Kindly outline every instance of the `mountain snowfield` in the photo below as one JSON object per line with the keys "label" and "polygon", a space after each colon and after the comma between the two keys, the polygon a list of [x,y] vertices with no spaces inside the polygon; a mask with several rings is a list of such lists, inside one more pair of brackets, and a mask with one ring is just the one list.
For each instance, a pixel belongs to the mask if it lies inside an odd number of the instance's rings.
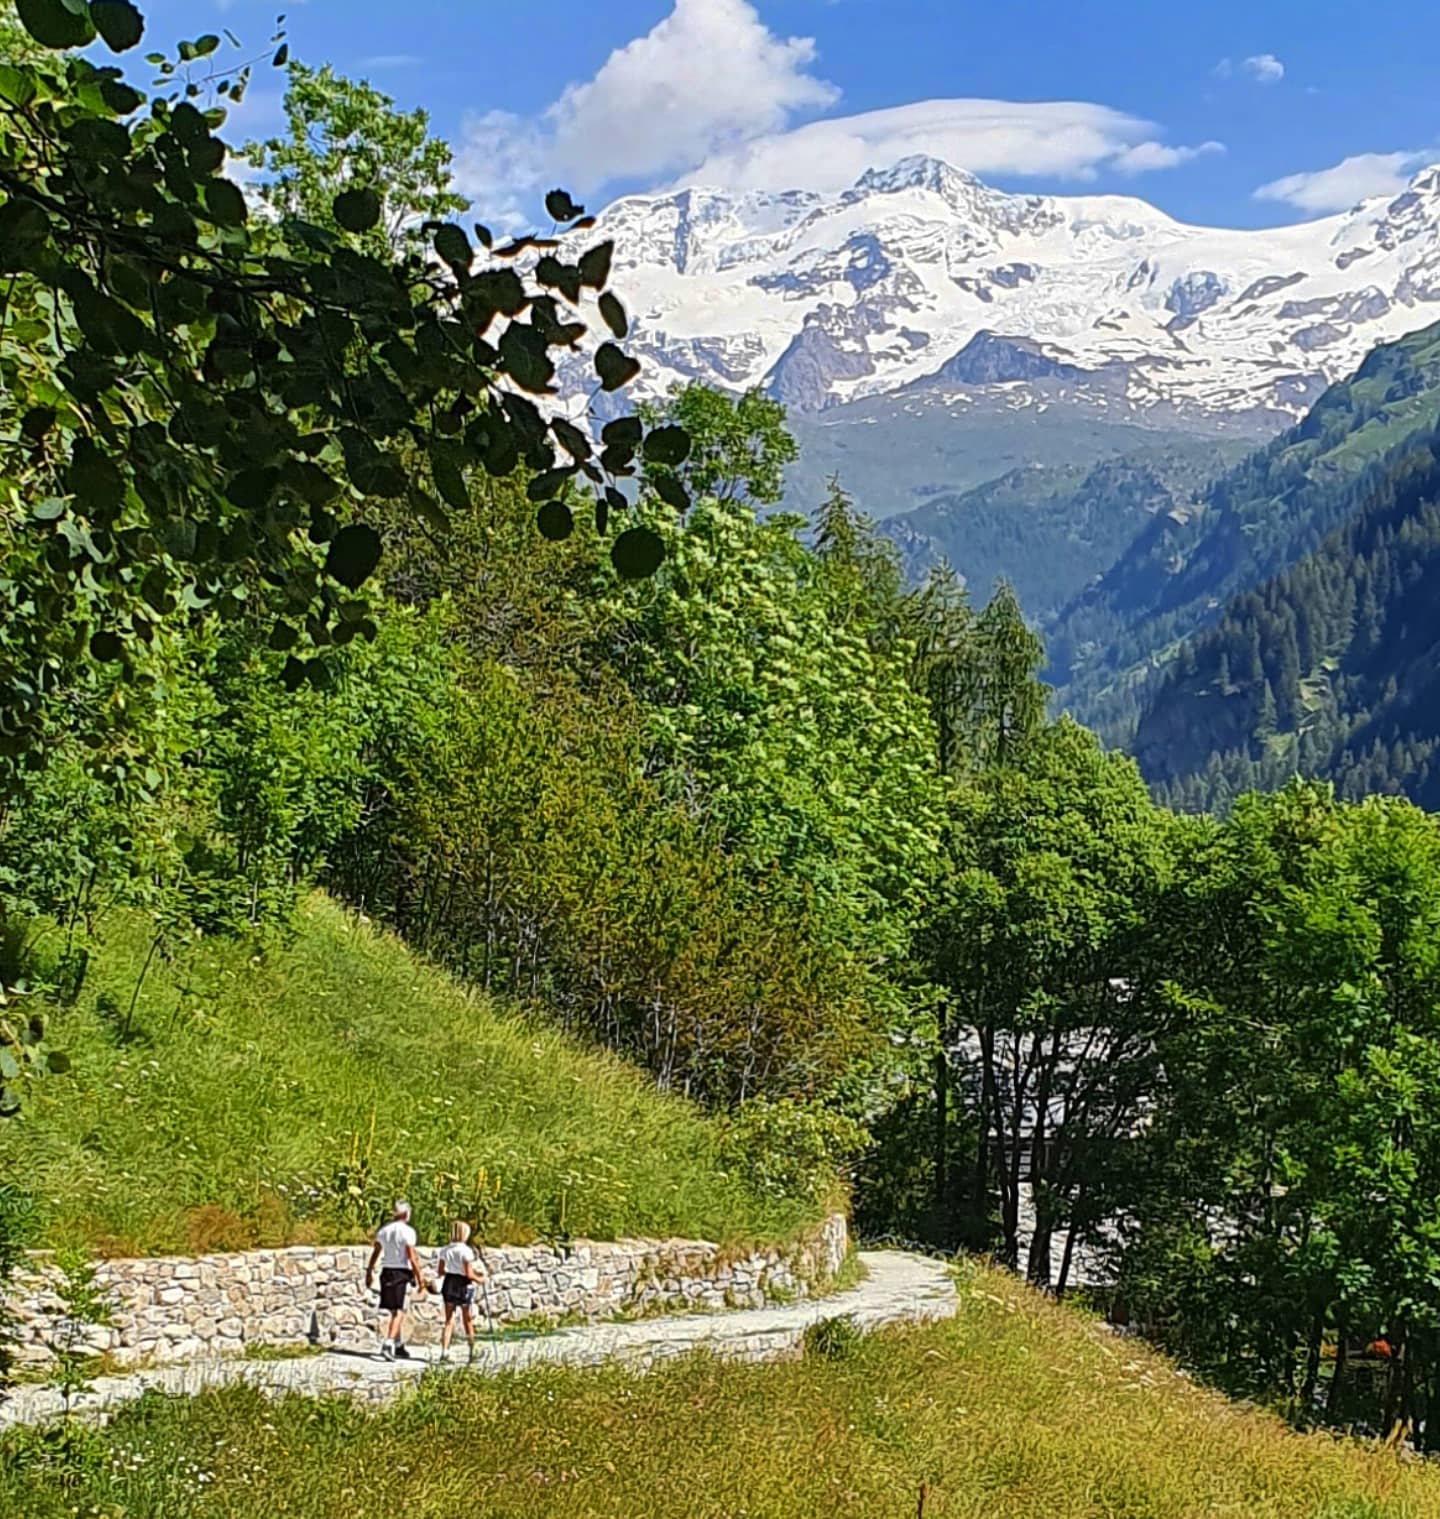
{"label": "mountain snowfield", "polygon": [[1167,429],[1273,431],[1303,412],[1328,383],[1350,373],[1371,348],[1440,318],[1440,165],[1424,169],[1398,197],[1367,200],[1346,213],[1275,229],[1239,231],[1184,226],[1140,199],[1117,196],[1041,196],[1004,193],[933,157],[915,156],[866,172],[845,192],[736,193],[700,187],[621,198],[602,213],[599,226],[616,244],[616,285],[629,304],[633,350],[645,365],[635,392],[663,396],[674,384],[696,378],[733,391],[761,384],[802,414],[899,392],[954,406],[979,393],[1006,409],[1076,403],[1118,421]]}

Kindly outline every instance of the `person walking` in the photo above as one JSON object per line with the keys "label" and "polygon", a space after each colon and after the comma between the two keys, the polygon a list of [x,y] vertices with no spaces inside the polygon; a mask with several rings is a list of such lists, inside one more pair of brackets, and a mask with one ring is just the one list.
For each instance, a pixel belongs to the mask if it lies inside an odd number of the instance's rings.
{"label": "person walking", "polygon": [[366,1271],[366,1290],[373,1290],[376,1264],[380,1265],[379,1305],[388,1318],[380,1353],[382,1360],[409,1359],[410,1355],[402,1340],[405,1321],[406,1290],[413,1283],[417,1291],[424,1292],[420,1262],[416,1251],[417,1237],[410,1223],[410,1205],[402,1199],[394,1204],[392,1220],[377,1230]]}
{"label": "person walking", "polygon": [[454,1327],[454,1320],[457,1309],[461,1315],[471,1364],[475,1359],[475,1334],[473,1308],[476,1284],[482,1280],[483,1274],[479,1268],[477,1251],[469,1244],[471,1230],[467,1223],[457,1220],[452,1223],[449,1243],[439,1252],[438,1267],[441,1274],[441,1294],[444,1307],[444,1323],[441,1336],[440,1361],[447,1360]]}

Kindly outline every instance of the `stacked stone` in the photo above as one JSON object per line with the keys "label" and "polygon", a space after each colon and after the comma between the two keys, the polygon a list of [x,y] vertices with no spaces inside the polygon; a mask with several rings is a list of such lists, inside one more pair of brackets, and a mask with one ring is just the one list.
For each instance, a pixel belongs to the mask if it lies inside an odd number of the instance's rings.
{"label": "stacked stone", "polygon": [[[89,1332],[88,1347],[125,1365],[158,1364],[240,1355],[253,1346],[366,1344],[376,1316],[375,1298],[363,1285],[369,1246],[301,1247],[189,1258],[113,1260],[99,1264],[97,1284],[115,1305],[113,1324]],[[488,1279],[476,1302],[477,1317],[485,1330],[529,1322],[581,1321],[750,1307],[807,1296],[832,1282],[849,1248],[846,1220],[837,1214],[811,1235],[736,1257],[711,1242],[681,1240],[624,1240],[612,1243],[577,1242],[568,1246],[485,1248],[481,1254]],[[44,1256],[37,1254],[19,1277],[11,1306],[18,1323],[20,1358],[41,1363],[60,1326],[63,1308],[54,1290],[56,1273]],[[410,1338],[419,1345],[437,1340],[443,1312],[434,1294],[414,1295]],[[428,1271],[433,1249],[421,1254]]]}

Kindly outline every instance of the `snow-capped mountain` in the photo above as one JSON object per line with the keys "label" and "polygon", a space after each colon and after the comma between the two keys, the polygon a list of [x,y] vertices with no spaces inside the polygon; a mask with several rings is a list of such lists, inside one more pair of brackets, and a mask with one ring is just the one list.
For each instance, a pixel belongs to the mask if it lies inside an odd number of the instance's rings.
{"label": "snow-capped mountain", "polygon": [[627,302],[633,323],[632,348],[645,364],[638,393],[663,394],[676,382],[698,378],[732,390],[763,384],[797,413],[817,413],[870,396],[922,397],[931,404],[983,390],[1013,408],[1052,403],[1058,395],[1134,425],[1208,428],[1243,419],[1259,430],[1277,427],[1302,412],[1327,383],[1352,371],[1374,345],[1440,319],[1440,166],[1423,170],[1400,196],[1366,201],[1345,214],[1280,228],[1237,232],[1182,225],[1139,199],[1116,196],[1059,197],[1003,193],[937,159],[917,156],[867,172],[846,192],[731,193],[707,187],[622,198],[602,213],[601,230],[616,240],[615,286]]}

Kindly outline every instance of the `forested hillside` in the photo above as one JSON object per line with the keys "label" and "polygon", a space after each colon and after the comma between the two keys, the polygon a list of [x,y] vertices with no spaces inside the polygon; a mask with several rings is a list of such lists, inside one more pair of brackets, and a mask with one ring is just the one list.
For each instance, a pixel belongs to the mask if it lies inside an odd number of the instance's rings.
{"label": "forested hillside", "polygon": [[1128,743],[1160,672],[1182,640],[1215,619],[1229,599],[1261,584],[1318,547],[1331,531],[1357,513],[1394,468],[1402,464],[1414,439],[1428,437],[1440,413],[1440,325],[1374,350],[1349,381],[1330,387],[1300,424],[1220,477],[1195,503],[1155,516],[1097,584],[1063,608],[1048,632],[1050,672],[1059,704],[1096,728],[1111,742]]}
{"label": "forested hillside", "polygon": [[1235,441],[1175,437],[1093,464],[1074,462],[1057,465],[1029,464],[964,492],[936,494],[918,508],[885,520],[884,530],[898,545],[908,574],[918,581],[941,561],[948,562],[978,599],[988,598],[999,580],[1009,580],[1030,619],[1043,623],[1105,572],[1154,515],[1183,509],[1205,485],[1243,452],[1246,446]]}
{"label": "forested hillside", "polygon": [[1372,484],[1361,510],[1312,553],[1264,585],[1229,602],[1215,624],[1185,643],[1139,722],[1133,751],[1162,796],[1189,809],[1222,809],[1246,789],[1274,789],[1295,773],[1332,778],[1345,796],[1398,791],[1433,809],[1440,801],[1433,761],[1440,732],[1440,617],[1433,591],[1440,562],[1440,436],[1417,440]]}

